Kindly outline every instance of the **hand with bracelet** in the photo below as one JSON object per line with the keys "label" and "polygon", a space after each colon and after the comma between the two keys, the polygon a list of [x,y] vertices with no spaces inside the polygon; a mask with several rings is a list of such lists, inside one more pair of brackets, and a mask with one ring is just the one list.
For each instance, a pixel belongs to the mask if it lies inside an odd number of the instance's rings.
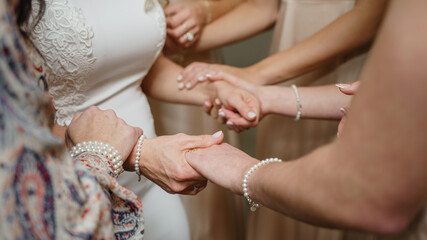
{"label": "hand with bracelet", "polygon": [[[209,79],[213,81],[223,80],[235,86],[252,93],[260,102],[261,109],[259,119],[269,114],[277,114],[291,117],[298,121],[301,118],[322,119],[339,120],[343,115],[342,109],[350,105],[352,96],[346,95],[340,92],[342,85],[333,85],[310,87],[298,87],[293,84],[289,87],[279,86],[262,86],[254,84],[234,75],[224,72],[219,71],[214,73]],[[233,123],[230,125],[241,127],[255,126],[226,107],[219,109],[219,115],[223,116],[227,121]],[[207,102],[205,108],[208,113],[212,113],[212,109],[219,103]]]}
{"label": "hand with bracelet", "polygon": [[[170,193],[188,194],[193,195],[198,193],[206,187],[207,180],[202,176],[187,163],[185,159],[185,153],[189,151],[197,151],[200,149],[207,148],[221,143],[224,137],[223,133],[220,131],[212,135],[191,136],[183,134],[178,134],[171,136],[161,136],[149,139],[144,139],[140,144],[136,144],[134,149],[128,159],[123,166],[125,170],[138,172],[138,168],[140,173],[161,187],[166,191]],[[136,161],[139,164],[135,165]]]}
{"label": "hand with bracelet", "polygon": [[[143,132],[141,128],[133,127],[129,125],[121,119],[117,117],[113,110],[100,110],[98,107],[92,106],[82,113],[79,113],[75,115],[71,123],[67,129],[65,140],[68,146],[74,146],[78,145],[81,149],[74,152],[74,156],[86,151],[93,151],[98,154],[103,155],[110,161],[113,171],[119,169],[119,165],[116,169],[113,164],[113,158],[110,154],[117,150],[116,155],[125,161],[131,153],[138,138]],[[110,147],[111,151],[95,151],[97,147],[106,146],[107,143]],[[83,145],[88,147],[84,148],[83,149]],[[117,171],[114,175],[118,175]]]}

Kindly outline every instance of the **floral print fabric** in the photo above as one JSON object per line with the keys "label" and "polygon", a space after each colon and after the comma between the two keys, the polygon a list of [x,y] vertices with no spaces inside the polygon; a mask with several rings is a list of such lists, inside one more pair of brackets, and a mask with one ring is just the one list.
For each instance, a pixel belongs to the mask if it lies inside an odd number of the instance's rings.
{"label": "floral print fabric", "polygon": [[144,230],[141,203],[135,194],[118,184],[112,173],[112,168],[104,157],[86,152],[71,160],[61,141],[50,134],[48,117],[52,116],[52,106],[46,95],[46,75],[41,64],[28,61],[28,50],[22,40],[16,25],[9,1],[0,0],[0,196],[0,239],[139,239],[143,237]]}

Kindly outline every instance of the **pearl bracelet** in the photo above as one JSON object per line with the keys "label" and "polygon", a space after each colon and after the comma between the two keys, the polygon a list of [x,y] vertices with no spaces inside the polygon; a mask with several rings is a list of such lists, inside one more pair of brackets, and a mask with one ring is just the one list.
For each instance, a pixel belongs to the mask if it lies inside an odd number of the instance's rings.
{"label": "pearl bracelet", "polygon": [[243,194],[244,196],[247,200],[250,206],[250,210],[254,213],[257,209],[258,208],[262,206],[261,204],[255,202],[250,198],[248,190],[248,179],[251,174],[257,169],[262,166],[266,165],[270,163],[277,162],[282,162],[282,160],[277,158],[268,158],[256,164],[249,169],[244,176],[242,185],[243,189]]}
{"label": "pearl bracelet", "polygon": [[142,181],[141,180],[141,173],[139,167],[140,154],[141,150],[142,143],[145,137],[144,135],[141,135],[139,139],[138,140],[137,145],[137,149],[135,161],[135,171],[138,176],[138,182]]}
{"label": "pearl bracelet", "polygon": [[293,88],[296,98],[297,105],[296,103],[297,111],[297,113],[295,118],[293,119],[296,121],[298,121],[300,119],[302,106],[301,103],[299,94],[297,88],[295,84],[292,84],[291,87]]}
{"label": "pearl bracelet", "polygon": [[123,162],[122,157],[116,149],[112,146],[106,143],[95,141],[90,141],[86,142],[79,143],[71,149],[71,157],[74,157],[84,152],[91,152],[102,155],[109,159],[113,169],[114,177],[118,177],[124,170],[122,166]]}

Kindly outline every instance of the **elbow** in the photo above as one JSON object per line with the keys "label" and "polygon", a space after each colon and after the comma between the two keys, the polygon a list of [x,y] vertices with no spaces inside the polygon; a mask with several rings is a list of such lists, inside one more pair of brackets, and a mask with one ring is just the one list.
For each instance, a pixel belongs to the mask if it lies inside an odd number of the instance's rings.
{"label": "elbow", "polygon": [[387,235],[396,235],[401,233],[405,231],[413,220],[416,214],[409,211],[402,211],[401,208],[395,208],[379,210],[378,208],[367,211],[368,212],[364,216],[359,212],[358,216],[355,220],[354,224],[355,228],[360,229],[364,231],[372,232],[376,234]]}

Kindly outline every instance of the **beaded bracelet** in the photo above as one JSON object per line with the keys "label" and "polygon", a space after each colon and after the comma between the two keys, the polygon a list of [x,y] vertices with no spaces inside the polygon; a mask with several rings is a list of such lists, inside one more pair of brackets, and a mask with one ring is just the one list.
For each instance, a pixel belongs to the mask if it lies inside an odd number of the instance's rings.
{"label": "beaded bracelet", "polygon": [[243,189],[243,194],[244,196],[247,200],[250,206],[250,210],[254,213],[257,209],[258,208],[262,206],[261,204],[255,202],[250,198],[248,190],[248,179],[251,174],[257,169],[262,166],[266,165],[270,163],[277,162],[282,162],[282,160],[277,158],[268,158],[256,164],[249,169],[244,176],[242,185]]}
{"label": "beaded bracelet", "polygon": [[137,149],[135,161],[135,171],[138,176],[138,182],[142,181],[141,180],[141,173],[139,167],[140,154],[141,150],[142,143],[145,137],[144,135],[141,135],[139,139],[138,140],[137,145]]}
{"label": "beaded bracelet", "polygon": [[293,88],[296,98],[297,105],[296,103],[297,108],[297,112],[296,116],[294,120],[297,121],[300,119],[302,106],[301,103],[299,94],[297,88],[295,84],[292,84],[291,87]]}
{"label": "beaded bracelet", "polygon": [[122,166],[123,162],[122,157],[116,149],[112,146],[106,143],[95,141],[90,141],[86,142],[79,143],[71,149],[71,157],[74,157],[84,152],[91,152],[105,156],[109,160],[111,165],[112,165],[114,176],[115,177],[117,178],[124,170]]}

